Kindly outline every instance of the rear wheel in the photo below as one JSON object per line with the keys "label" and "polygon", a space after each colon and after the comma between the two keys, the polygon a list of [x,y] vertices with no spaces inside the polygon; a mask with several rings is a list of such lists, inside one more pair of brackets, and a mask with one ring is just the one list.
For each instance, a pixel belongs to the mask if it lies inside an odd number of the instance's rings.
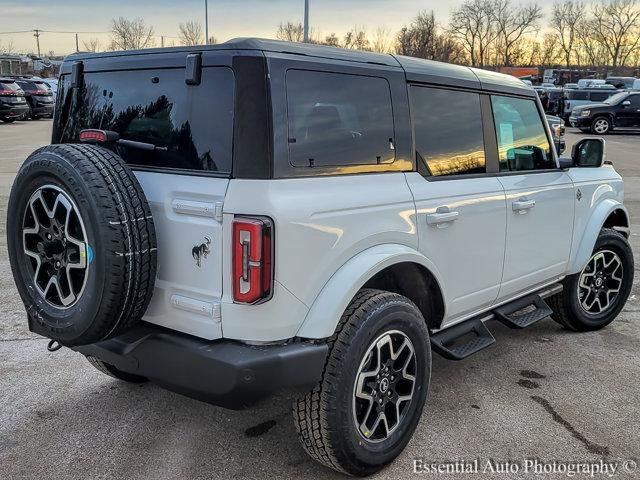
{"label": "rear wheel", "polygon": [[149,380],[145,377],[128,373],[118,369],[114,366],[98,359],[90,356],[86,356],[86,358],[92,366],[104,374],[116,379],[131,383],[143,383]]}
{"label": "rear wheel", "polygon": [[16,121],[16,119],[14,118],[4,118],[1,120],[5,123],[12,123]]}
{"label": "rear wheel", "polygon": [[296,402],[293,409],[295,424],[304,448],[314,459],[333,469],[354,475],[368,475],[380,470],[400,454],[410,439],[419,421],[426,397],[430,379],[431,357],[428,333],[424,318],[416,306],[405,297],[392,293],[367,289],[359,292],[343,315],[336,332],[329,341],[330,350],[321,382],[309,393]]}
{"label": "rear wheel", "polygon": [[607,117],[596,117],[593,121],[591,127],[591,133],[596,134],[603,135],[608,133],[611,129],[611,120]]}
{"label": "rear wheel", "polygon": [[613,321],[621,311],[630,293],[633,282],[634,272],[633,254],[626,238],[620,233],[611,229],[603,229],[598,238],[591,257],[582,272],[568,277],[563,281],[564,291],[549,299],[548,303],[554,311],[552,318],[567,328],[576,331],[587,331],[601,329]]}

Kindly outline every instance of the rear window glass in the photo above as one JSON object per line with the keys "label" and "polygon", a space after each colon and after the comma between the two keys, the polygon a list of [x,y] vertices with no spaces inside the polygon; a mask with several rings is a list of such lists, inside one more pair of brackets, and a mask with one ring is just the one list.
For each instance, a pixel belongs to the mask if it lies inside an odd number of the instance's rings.
{"label": "rear window glass", "polygon": [[382,78],[321,72],[290,70],[286,75],[289,155],[291,165],[298,167],[310,167],[360,165],[371,165],[393,162],[395,158],[393,117],[390,88],[387,80]]}
{"label": "rear window glass", "polygon": [[0,90],[8,90],[15,91],[20,90],[20,87],[14,82],[8,82],[2,81],[4,82],[0,82]]}
{"label": "rear window glass", "polygon": [[[186,86],[184,69],[148,70],[88,73],[84,77],[85,84],[78,102],[69,101],[77,104],[61,134],[61,143],[78,141],[80,131],[86,129],[98,129],[116,131],[122,139],[151,144],[160,148],[153,151],[147,151],[136,148],[117,146],[118,152],[128,164],[149,167],[231,173],[232,162],[234,95],[234,78],[232,70],[226,67],[203,68],[200,86]],[[65,85],[71,80],[66,76]]]}

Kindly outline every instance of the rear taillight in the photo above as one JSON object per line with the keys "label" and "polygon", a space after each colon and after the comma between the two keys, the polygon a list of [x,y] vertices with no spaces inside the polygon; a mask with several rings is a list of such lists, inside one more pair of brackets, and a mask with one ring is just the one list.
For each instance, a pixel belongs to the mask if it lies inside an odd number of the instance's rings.
{"label": "rear taillight", "polygon": [[233,265],[232,269],[233,281],[233,298],[236,303],[254,303],[270,298],[272,291],[273,265],[273,224],[271,220],[261,217],[257,218],[249,217],[236,217],[233,222]]}
{"label": "rear taillight", "polygon": [[90,129],[80,130],[79,139],[82,142],[91,142],[100,143],[113,142],[118,140],[119,136],[116,132],[104,130]]}

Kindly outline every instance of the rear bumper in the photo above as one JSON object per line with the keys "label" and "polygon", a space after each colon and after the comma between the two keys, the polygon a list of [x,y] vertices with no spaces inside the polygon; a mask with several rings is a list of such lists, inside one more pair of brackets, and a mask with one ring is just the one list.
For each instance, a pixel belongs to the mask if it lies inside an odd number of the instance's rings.
{"label": "rear bumper", "polygon": [[31,109],[31,113],[34,115],[43,116],[50,116],[54,113],[54,108],[53,104],[40,104],[34,103],[34,104]]}
{"label": "rear bumper", "polygon": [[14,107],[8,107],[3,104],[0,108],[0,118],[5,119],[18,118],[23,116],[29,112],[29,108],[27,105]]}
{"label": "rear bumper", "polygon": [[293,343],[283,345],[253,346],[225,340],[209,341],[171,331],[160,327],[143,324],[131,329],[118,337],[91,345],[72,347],[75,351],[104,361],[123,371],[143,376],[169,390],[200,400],[234,410],[241,409],[277,392],[289,390],[308,391],[320,380],[328,349],[327,344]]}

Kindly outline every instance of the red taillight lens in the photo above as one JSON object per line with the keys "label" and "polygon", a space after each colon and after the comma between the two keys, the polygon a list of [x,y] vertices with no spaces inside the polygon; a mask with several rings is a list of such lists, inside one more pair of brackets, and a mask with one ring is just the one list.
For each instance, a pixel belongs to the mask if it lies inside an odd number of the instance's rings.
{"label": "red taillight lens", "polygon": [[233,266],[232,270],[233,280],[233,298],[236,303],[254,303],[269,298],[271,294],[273,273],[272,250],[273,225],[270,219],[239,217],[233,221]]}

